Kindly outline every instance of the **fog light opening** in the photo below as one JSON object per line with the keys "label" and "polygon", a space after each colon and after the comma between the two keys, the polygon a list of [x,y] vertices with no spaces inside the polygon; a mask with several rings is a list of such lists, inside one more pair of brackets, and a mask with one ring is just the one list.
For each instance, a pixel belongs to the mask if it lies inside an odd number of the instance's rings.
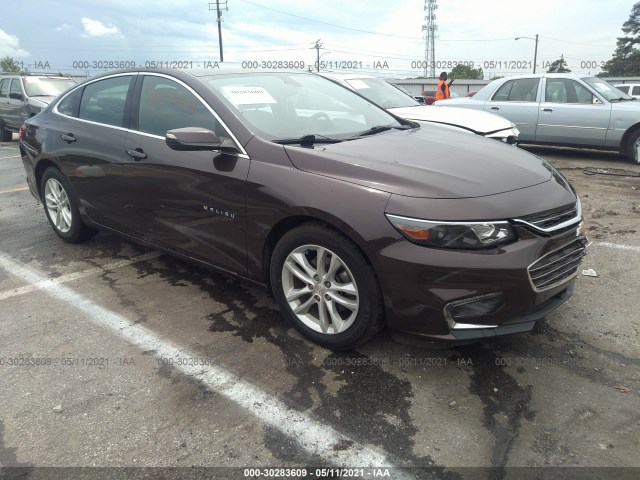
{"label": "fog light opening", "polygon": [[470,320],[479,318],[493,314],[500,310],[505,304],[504,293],[495,293],[483,295],[458,301],[452,302],[446,305],[444,309],[445,318],[448,324],[451,329],[491,328],[497,327],[497,325],[491,325],[473,324]]}

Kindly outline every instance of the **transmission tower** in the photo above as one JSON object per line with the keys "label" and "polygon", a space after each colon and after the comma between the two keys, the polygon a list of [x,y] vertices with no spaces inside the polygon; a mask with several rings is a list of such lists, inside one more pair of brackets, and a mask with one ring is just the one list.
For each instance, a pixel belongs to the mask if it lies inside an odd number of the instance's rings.
{"label": "transmission tower", "polygon": [[424,16],[425,24],[422,25],[422,29],[425,35],[424,71],[425,77],[435,77],[435,33],[438,29],[435,11],[438,7],[437,0],[424,0]]}

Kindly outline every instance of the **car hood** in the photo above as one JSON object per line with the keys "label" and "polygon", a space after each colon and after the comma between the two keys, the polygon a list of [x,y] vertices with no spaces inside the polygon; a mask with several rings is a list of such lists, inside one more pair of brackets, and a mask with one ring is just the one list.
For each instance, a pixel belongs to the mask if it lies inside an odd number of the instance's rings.
{"label": "car hood", "polygon": [[430,198],[469,198],[491,195],[524,188],[548,181],[552,178],[551,167],[541,159],[510,145],[434,124],[407,131],[392,130],[375,135],[335,144],[317,145],[313,148],[294,146],[284,147],[291,161],[300,170],[336,178],[400,195]]}
{"label": "car hood", "polygon": [[615,111],[627,111],[636,112],[640,111],[640,101],[635,101],[613,102],[611,102],[612,109]]}
{"label": "car hood", "polygon": [[416,106],[414,107],[390,108],[390,112],[403,118],[420,121],[436,122],[461,127],[472,131],[477,134],[485,135],[508,129],[513,128],[514,124],[510,121],[500,116],[486,112],[446,106]]}

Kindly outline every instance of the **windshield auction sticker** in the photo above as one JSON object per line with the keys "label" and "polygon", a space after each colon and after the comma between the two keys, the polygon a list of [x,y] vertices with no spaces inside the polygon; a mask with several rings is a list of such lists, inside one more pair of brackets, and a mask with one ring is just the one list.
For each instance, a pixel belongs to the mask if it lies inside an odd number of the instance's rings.
{"label": "windshield auction sticker", "polygon": [[246,87],[224,86],[222,89],[225,95],[230,101],[236,105],[257,104],[274,104],[278,102],[262,87]]}

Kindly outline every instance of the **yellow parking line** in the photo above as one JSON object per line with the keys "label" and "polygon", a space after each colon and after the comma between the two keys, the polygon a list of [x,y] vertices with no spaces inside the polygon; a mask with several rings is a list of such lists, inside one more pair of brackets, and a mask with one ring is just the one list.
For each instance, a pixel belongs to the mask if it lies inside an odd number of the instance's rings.
{"label": "yellow parking line", "polygon": [[19,187],[17,188],[5,190],[0,190],[0,194],[16,192],[21,191],[29,190],[29,187]]}

